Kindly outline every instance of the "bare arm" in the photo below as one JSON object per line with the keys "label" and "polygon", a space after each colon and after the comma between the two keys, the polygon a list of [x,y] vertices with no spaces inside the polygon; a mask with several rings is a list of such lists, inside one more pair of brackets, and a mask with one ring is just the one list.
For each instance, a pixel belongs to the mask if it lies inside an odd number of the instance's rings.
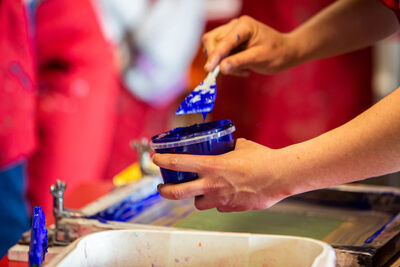
{"label": "bare arm", "polygon": [[[244,16],[229,23],[213,30],[203,36],[203,42],[209,56],[205,67],[206,71],[211,71],[221,61],[221,71],[226,74],[245,75],[250,70],[265,74],[272,74],[289,68],[310,60],[333,56],[368,46],[379,40],[386,38],[399,30],[399,23],[394,13],[377,0],[339,0],[332,4],[290,33],[281,33],[249,17]],[[241,52],[228,56],[236,48],[241,48]]]}
{"label": "bare arm", "polygon": [[302,180],[307,181],[290,193],[294,194],[319,188],[360,180],[393,172],[400,171],[400,87],[391,94],[368,110],[349,122],[337,128],[318,137],[305,142],[282,149],[282,153],[286,154],[291,168],[286,170],[282,166],[280,176],[285,177],[293,177],[298,183]]}
{"label": "bare arm", "polygon": [[242,139],[238,140],[234,151],[218,156],[204,156],[155,154],[153,161],[161,167],[176,170],[197,172],[200,176],[197,180],[177,185],[160,185],[159,191],[162,196],[171,199],[181,199],[196,196],[195,206],[199,209],[207,209],[216,207],[220,211],[238,211],[267,208],[291,195],[326,187],[359,180],[400,170],[400,88],[374,106],[351,121],[333,130],[313,139],[281,149],[273,150],[250,141]]}
{"label": "bare arm", "polygon": [[326,8],[289,34],[294,41],[295,39],[298,46],[298,52],[302,61],[328,57],[352,51],[369,46],[397,32],[400,28],[398,20],[393,11],[386,7],[378,0],[339,0]]}

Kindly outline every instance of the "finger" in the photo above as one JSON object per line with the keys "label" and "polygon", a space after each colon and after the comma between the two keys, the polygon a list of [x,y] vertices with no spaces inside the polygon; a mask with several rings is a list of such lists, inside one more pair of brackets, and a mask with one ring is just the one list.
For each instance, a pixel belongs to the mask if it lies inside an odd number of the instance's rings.
{"label": "finger", "polygon": [[153,162],[158,166],[162,168],[178,171],[191,172],[201,173],[207,169],[207,168],[212,166],[213,162],[212,158],[209,156],[195,155],[173,154],[163,154],[155,153],[152,158]]}
{"label": "finger", "polygon": [[179,200],[183,199],[197,196],[202,195],[206,192],[206,187],[203,179],[198,179],[196,180],[179,184],[159,184],[158,186],[158,190],[161,196],[167,199],[175,200]]}
{"label": "finger", "polygon": [[221,207],[216,207],[217,210],[222,213],[235,212],[240,211],[235,208],[224,206]]}
{"label": "finger", "polygon": [[257,48],[250,48],[248,49],[223,59],[220,64],[220,69],[223,74],[231,74],[240,73],[244,71],[249,71],[250,68],[256,64],[259,60],[257,56],[258,50]]}
{"label": "finger", "polygon": [[239,23],[229,31],[226,36],[223,37],[216,45],[212,52],[208,50],[209,57],[206,63],[205,68],[206,71],[212,71],[224,57],[229,56],[230,52],[243,43],[248,41],[251,36],[250,28],[244,23]]}
{"label": "finger", "polygon": [[248,70],[241,70],[237,71],[233,71],[230,73],[229,74],[234,76],[241,77],[248,77],[250,75],[250,71]]}
{"label": "finger", "polygon": [[220,212],[226,213],[229,212],[237,212],[249,210],[246,207],[242,206],[217,206],[216,209]]}
{"label": "finger", "polygon": [[220,207],[216,207],[217,211],[224,213],[229,212],[231,212],[232,211],[230,207],[222,206]]}
{"label": "finger", "polygon": [[202,40],[203,45],[206,52],[206,53],[207,58],[209,54],[213,52],[217,44],[220,40],[229,30],[231,28],[236,24],[237,24],[238,19],[234,19],[229,22],[229,23],[216,28],[208,32],[203,35]]}
{"label": "finger", "polygon": [[195,199],[195,205],[196,209],[201,210],[211,209],[216,207],[217,204],[213,198],[205,196],[197,196]]}

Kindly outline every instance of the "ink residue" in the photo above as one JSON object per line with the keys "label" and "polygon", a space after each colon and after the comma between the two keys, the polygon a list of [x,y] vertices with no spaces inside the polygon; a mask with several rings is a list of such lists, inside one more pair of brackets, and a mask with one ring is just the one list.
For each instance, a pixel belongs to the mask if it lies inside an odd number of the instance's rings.
{"label": "ink residue", "polygon": [[214,106],[217,94],[216,85],[216,80],[211,75],[206,78],[205,82],[203,82],[189,94],[181,104],[175,114],[178,115],[190,114],[197,113],[201,113],[203,116],[203,122],[208,114],[212,111]]}
{"label": "ink residue", "polygon": [[114,205],[88,218],[92,219],[96,219],[102,222],[113,221],[117,221],[124,222],[128,221],[141,213],[149,207],[153,205],[159,201],[161,197],[157,191],[146,197],[139,199],[134,195],[133,195]]}

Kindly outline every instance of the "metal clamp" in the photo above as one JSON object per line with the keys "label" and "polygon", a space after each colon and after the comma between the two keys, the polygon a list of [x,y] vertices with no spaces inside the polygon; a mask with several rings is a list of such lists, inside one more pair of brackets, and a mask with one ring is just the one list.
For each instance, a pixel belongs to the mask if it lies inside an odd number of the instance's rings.
{"label": "metal clamp", "polygon": [[143,138],[139,140],[135,140],[131,142],[131,145],[137,153],[139,158],[139,163],[142,174],[145,175],[154,176],[159,174],[159,169],[151,166],[155,164],[153,164],[151,159],[151,155],[150,155],[153,150],[151,149],[149,140],[147,138]]}
{"label": "metal clamp", "polygon": [[53,215],[55,219],[55,227],[53,237],[53,241],[55,245],[67,245],[75,239],[72,235],[72,229],[69,229],[59,222],[64,218],[86,218],[85,214],[78,210],[68,209],[64,207],[64,193],[66,189],[66,183],[65,183],[57,179],[56,185],[52,185],[50,189],[51,193],[53,196]]}

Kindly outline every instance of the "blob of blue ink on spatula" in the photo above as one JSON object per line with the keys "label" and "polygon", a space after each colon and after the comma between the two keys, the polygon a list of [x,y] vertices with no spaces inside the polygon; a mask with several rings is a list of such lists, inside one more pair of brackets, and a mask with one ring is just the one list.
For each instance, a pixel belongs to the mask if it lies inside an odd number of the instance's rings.
{"label": "blob of blue ink on spatula", "polygon": [[184,100],[179,107],[175,114],[176,115],[180,115],[198,113],[202,113],[204,120],[208,113],[210,113],[213,109],[214,105],[217,94],[216,89],[216,78],[219,73],[220,69],[218,65],[214,70],[208,74],[204,81],[191,92]]}

